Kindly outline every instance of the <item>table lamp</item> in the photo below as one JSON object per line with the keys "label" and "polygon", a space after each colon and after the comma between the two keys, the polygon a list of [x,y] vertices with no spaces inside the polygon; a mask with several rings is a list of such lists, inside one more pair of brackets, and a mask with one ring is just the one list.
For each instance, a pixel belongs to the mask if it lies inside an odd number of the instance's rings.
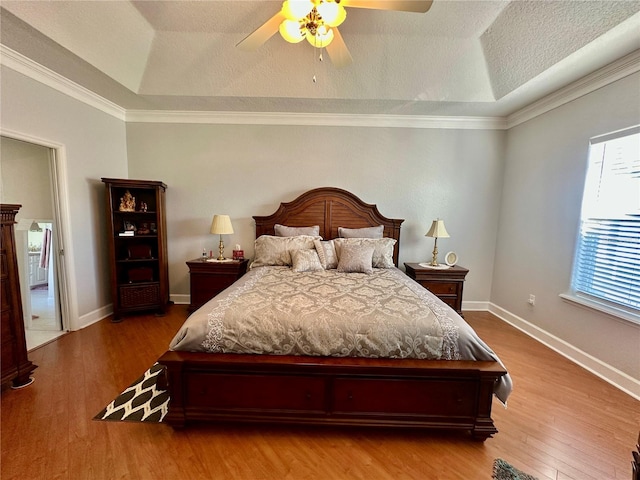
{"label": "table lamp", "polygon": [[438,266],[437,255],[438,255],[437,242],[438,238],[446,238],[450,237],[445,227],[443,220],[438,219],[433,221],[431,226],[429,230],[425,235],[427,237],[431,237],[435,238],[434,245],[432,260],[430,265],[435,267]]}
{"label": "table lamp", "polygon": [[220,235],[219,250],[219,256],[216,260],[226,260],[223,254],[224,250],[224,246],[222,238],[222,235],[234,233],[230,218],[228,215],[214,215],[211,226],[210,233]]}

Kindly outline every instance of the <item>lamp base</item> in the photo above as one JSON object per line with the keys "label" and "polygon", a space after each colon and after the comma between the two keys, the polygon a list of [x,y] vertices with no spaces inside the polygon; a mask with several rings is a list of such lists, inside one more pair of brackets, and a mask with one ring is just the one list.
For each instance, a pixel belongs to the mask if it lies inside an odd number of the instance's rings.
{"label": "lamp base", "polygon": [[219,251],[219,257],[216,259],[220,261],[225,260],[225,258],[223,254],[224,250],[224,246],[223,241],[221,236],[220,234]]}

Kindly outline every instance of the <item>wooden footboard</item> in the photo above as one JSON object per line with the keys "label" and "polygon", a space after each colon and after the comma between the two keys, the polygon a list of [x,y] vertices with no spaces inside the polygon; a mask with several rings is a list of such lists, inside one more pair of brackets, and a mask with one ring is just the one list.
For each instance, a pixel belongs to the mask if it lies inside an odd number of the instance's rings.
{"label": "wooden footboard", "polygon": [[496,362],[442,361],[284,356],[192,353],[168,351],[158,360],[166,369],[166,380],[170,395],[169,411],[163,422],[180,429],[190,422],[230,421],[235,422],[270,422],[304,424],[319,424],[467,430],[478,440],[484,440],[497,432],[491,417],[492,400],[494,384],[506,371]]}

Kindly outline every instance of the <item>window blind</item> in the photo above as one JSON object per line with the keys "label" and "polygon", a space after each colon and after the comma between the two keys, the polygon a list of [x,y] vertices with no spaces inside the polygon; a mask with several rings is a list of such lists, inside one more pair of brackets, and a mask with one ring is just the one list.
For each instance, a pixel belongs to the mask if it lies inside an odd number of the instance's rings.
{"label": "window blind", "polygon": [[595,299],[612,305],[640,313],[640,126],[592,139],[583,200],[580,229],[572,279],[572,289],[577,295]]}

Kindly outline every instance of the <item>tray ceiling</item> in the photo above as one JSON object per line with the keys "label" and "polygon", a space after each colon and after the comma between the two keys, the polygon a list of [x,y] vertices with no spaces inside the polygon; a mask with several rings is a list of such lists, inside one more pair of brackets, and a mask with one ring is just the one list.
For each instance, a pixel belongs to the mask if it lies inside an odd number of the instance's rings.
{"label": "tray ceiling", "polygon": [[234,46],[281,8],[281,1],[1,1],[1,44],[81,85],[125,109],[199,111],[279,112],[478,116],[505,116],[629,53],[640,48],[640,1],[521,1],[462,1],[436,0],[426,14],[348,8],[348,16],[340,30],[353,57],[352,65],[336,69],[327,58],[320,62],[316,50],[307,43],[289,44],[276,34],[255,52],[245,52]]}

